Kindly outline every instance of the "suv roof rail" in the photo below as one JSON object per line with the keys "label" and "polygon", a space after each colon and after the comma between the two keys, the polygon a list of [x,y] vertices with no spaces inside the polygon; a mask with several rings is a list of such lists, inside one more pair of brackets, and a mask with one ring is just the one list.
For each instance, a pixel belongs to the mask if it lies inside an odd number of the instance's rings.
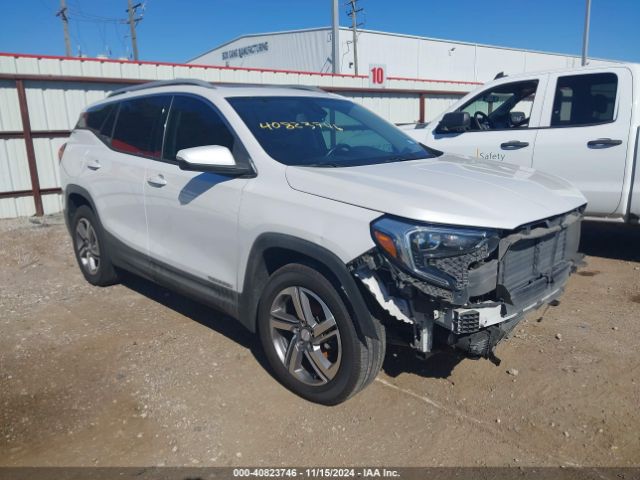
{"label": "suv roof rail", "polygon": [[111,97],[129,92],[165,86],[182,85],[187,85],[198,86],[208,88],[215,88],[215,86],[207,81],[196,79],[174,79],[170,80],[153,81],[135,85],[129,86],[115,90],[109,93],[106,97]]}
{"label": "suv roof rail", "polygon": [[244,88],[248,87],[255,88],[285,88],[302,90],[322,92],[323,93],[327,92],[320,87],[303,85],[293,84],[272,84],[266,83],[262,84],[254,83],[228,82],[226,83],[218,83],[215,85],[220,87],[235,88]]}
{"label": "suv roof rail", "polygon": [[326,93],[322,88],[314,86],[301,85],[297,85],[295,84],[293,85],[277,85],[275,86],[280,86],[284,88],[289,88],[303,90],[314,91]]}

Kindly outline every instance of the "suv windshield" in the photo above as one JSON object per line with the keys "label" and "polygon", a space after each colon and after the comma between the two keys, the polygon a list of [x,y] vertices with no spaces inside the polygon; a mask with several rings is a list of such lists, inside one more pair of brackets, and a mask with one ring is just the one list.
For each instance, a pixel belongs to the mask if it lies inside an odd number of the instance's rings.
{"label": "suv windshield", "polygon": [[435,153],[427,149],[393,126],[361,106],[347,100],[319,97],[233,97],[227,99],[268,154],[273,158],[286,165],[330,167],[345,167],[419,159],[433,157]]}

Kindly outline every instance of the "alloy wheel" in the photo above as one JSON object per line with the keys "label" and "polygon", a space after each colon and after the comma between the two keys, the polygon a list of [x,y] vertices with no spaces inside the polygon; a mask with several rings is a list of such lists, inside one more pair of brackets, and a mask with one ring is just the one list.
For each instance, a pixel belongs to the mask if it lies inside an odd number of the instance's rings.
{"label": "alloy wheel", "polygon": [[85,218],[81,218],[77,224],[75,233],[76,239],[76,247],[79,259],[83,269],[91,275],[95,275],[99,271],[100,265],[100,250],[97,236],[95,230],[89,221]]}
{"label": "alloy wheel", "polygon": [[336,375],[339,369],[342,357],[342,346],[339,329],[333,314],[327,305],[317,294],[306,288],[299,286],[291,286],[279,292],[272,303],[269,322],[271,339],[279,359],[291,375],[307,385],[318,386],[330,382]]}

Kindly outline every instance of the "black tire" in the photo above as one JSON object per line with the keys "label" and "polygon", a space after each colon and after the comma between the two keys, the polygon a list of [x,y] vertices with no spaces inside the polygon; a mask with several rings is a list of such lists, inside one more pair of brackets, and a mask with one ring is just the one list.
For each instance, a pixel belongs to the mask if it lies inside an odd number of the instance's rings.
{"label": "black tire", "polygon": [[[104,234],[101,225],[92,209],[85,205],[81,205],[75,212],[71,221],[71,230],[72,242],[76,259],[81,271],[88,282],[93,285],[98,286],[107,286],[112,285],[118,282],[118,275],[111,261]],[[88,254],[94,259],[91,263],[86,254],[87,241],[82,241],[82,234],[79,233],[79,225],[81,225],[91,243],[95,242],[97,246],[97,251],[93,246],[93,250],[98,254]],[[98,262],[94,261],[97,256]]]}
{"label": "black tire", "polygon": [[[285,387],[302,397],[313,402],[328,405],[335,405],[345,401],[373,381],[381,368],[385,352],[385,331],[381,323],[373,319],[380,340],[359,336],[347,305],[331,282],[316,270],[302,264],[289,264],[273,273],[261,297],[258,312],[258,331],[265,354],[275,376]],[[329,332],[339,331],[331,340],[334,344],[334,350],[322,334],[317,336],[311,331],[312,339],[305,343],[301,329],[313,330],[304,322],[297,326],[297,333],[274,329],[271,310],[283,312],[282,299],[286,298],[287,292],[298,292],[298,288],[303,291],[309,307],[315,307],[316,311],[324,312],[321,301],[328,309],[336,323]],[[338,360],[330,370],[333,376],[322,376],[317,368],[312,369],[312,360],[306,353],[319,353],[320,345],[329,350],[320,352],[331,364],[331,356],[339,352]],[[296,352],[303,358],[301,368],[307,367],[305,371],[299,369],[291,374],[286,365],[295,338],[298,345],[305,344]],[[323,320],[313,313],[317,326]],[[325,383],[309,384],[314,381]],[[292,338],[287,342],[286,335]]]}

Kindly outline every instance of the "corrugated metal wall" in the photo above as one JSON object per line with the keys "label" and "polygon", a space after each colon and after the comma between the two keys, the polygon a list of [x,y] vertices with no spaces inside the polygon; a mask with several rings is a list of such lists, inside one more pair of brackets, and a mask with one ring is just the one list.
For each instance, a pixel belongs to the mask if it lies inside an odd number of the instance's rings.
{"label": "corrugated metal wall", "polygon": [[[109,91],[121,87],[124,80],[149,80],[179,78],[196,78],[214,82],[228,82],[312,85],[335,90],[396,123],[408,123],[418,121],[420,114],[420,95],[424,96],[424,115],[426,120],[431,119],[459,98],[461,94],[474,88],[473,83],[431,82],[407,79],[390,79],[386,90],[375,91],[369,88],[367,77],[266,70],[198,66],[143,62],[139,63],[92,59],[76,59],[0,54],[0,193],[31,190],[32,186],[26,143],[20,135],[22,131],[22,119],[15,78],[22,78],[33,139],[36,167],[41,189],[55,189],[60,186],[57,152],[64,141],[64,131],[72,130],[83,107],[105,97]],[[36,211],[33,196],[23,196],[16,198],[3,198],[0,194],[0,218],[34,215]],[[45,192],[42,198],[44,214],[61,211],[62,206],[60,193]]]}

